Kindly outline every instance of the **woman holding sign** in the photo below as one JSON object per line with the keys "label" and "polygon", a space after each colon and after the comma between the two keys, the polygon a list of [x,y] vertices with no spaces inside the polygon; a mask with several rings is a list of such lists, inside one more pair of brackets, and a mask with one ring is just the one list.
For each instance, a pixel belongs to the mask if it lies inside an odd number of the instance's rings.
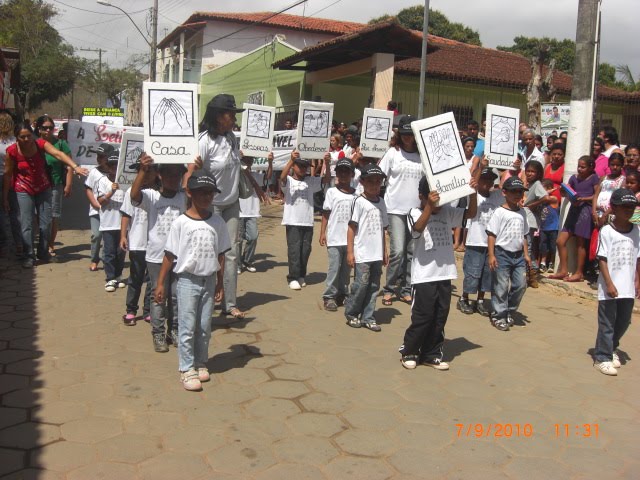
{"label": "woman holding sign", "polygon": [[398,120],[398,127],[397,136],[392,140],[396,146],[389,149],[380,162],[379,166],[387,177],[387,185],[384,199],[387,207],[389,222],[390,247],[389,262],[387,269],[386,283],[383,289],[383,305],[391,305],[394,293],[404,302],[410,303],[412,299],[411,292],[411,262],[413,254],[412,244],[407,219],[409,211],[420,206],[420,201],[418,193],[418,184],[423,175],[422,163],[410,123],[415,119],[409,115],[403,115]]}
{"label": "woman holding sign", "polygon": [[[236,297],[238,268],[236,255],[239,239],[238,232],[240,211],[239,202],[239,183],[241,174],[245,174],[262,200],[265,201],[265,195],[251,174],[246,170],[242,170],[240,160],[242,156],[233,129],[236,124],[236,114],[244,109],[237,108],[234,97],[227,94],[218,94],[208,104],[200,126],[199,143],[199,154],[205,171],[215,177],[220,193],[216,194],[213,201],[214,213],[221,216],[226,223],[232,247],[225,255],[222,309],[225,314],[238,318],[244,318],[245,313],[236,306]],[[190,164],[187,177],[196,169],[196,164]]]}
{"label": "woman holding sign", "polygon": [[23,268],[33,268],[35,260],[33,249],[33,213],[37,209],[40,234],[37,255],[43,262],[47,262],[51,259],[48,250],[51,226],[52,194],[52,182],[46,166],[45,154],[51,155],[58,161],[67,165],[77,174],[86,176],[89,171],[78,166],[68,155],[54,147],[51,143],[41,138],[35,139],[30,123],[24,122],[15,126],[15,134],[17,142],[7,148],[5,166],[3,192],[3,205],[6,212],[10,209],[8,194],[11,186],[16,193],[19,205],[22,236],[24,247]]}

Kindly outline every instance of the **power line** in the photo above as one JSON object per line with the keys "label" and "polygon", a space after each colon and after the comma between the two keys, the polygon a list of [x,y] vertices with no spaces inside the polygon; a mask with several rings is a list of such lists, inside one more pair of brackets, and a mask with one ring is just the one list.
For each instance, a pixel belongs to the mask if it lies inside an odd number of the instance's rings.
{"label": "power line", "polygon": [[[72,8],[81,11],[97,14],[111,16],[120,16],[124,14],[121,14],[109,13],[94,11],[71,5],[65,3],[59,0],[54,0],[55,2],[65,6],[69,8]],[[145,10],[141,10],[129,13],[130,15],[140,13],[144,11],[147,11],[149,9],[143,9]]]}

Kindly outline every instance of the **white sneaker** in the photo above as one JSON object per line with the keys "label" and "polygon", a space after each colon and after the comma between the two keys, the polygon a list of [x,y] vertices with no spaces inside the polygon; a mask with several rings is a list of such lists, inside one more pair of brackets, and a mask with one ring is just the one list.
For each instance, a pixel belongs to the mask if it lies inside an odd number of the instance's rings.
{"label": "white sneaker", "polygon": [[450,367],[449,364],[437,358],[432,358],[434,359],[423,359],[421,362],[422,365],[429,366],[437,370],[449,370]]}
{"label": "white sneaker", "polygon": [[190,391],[198,391],[202,390],[202,386],[199,377],[198,372],[193,368],[185,372],[181,372],[181,381],[185,390]]}
{"label": "white sneaker", "polygon": [[612,355],[612,362],[611,362],[614,368],[619,368],[622,366],[618,355],[614,352]]}
{"label": "white sneaker", "polygon": [[251,273],[254,273],[258,270],[252,265],[248,264],[244,264],[244,267],[247,271]]}
{"label": "white sneaker", "polygon": [[301,286],[299,282],[295,280],[292,280],[289,284],[289,288],[293,290],[301,290],[302,287]]}
{"label": "white sneaker", "polygon": [[123,279],[119,278],[117,280],[117,288],[125,288],[127,286],[125,281]]}
{"label": "white sneaker", "polygon": [[594,368],[598,369],[602,374],[613,376],[617,375],[617,371],[615,367],[613,366],[613,362],[607,361],[603,361],[605,362],[595,362],[594,364]]}
{"label": "white sneaker", "polygon": [[110,292],[114,292],[118,287],[118,281],[116,280],[111,280],[105,283],[105,291]]}
{"label": "white sneaker", "polygon": [[298,282],[301,287],[306,287],[305,279],[302,277],[298,279]]}

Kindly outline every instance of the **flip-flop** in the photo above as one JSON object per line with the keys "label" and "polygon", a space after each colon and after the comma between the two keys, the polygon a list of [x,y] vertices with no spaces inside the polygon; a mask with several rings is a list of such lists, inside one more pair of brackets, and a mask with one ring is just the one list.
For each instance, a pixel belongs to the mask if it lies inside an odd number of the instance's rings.
{"label": "flip-flop", "polygon": [[229,311],[224,311],[222,312],[224,315],[231,316],[237,319],[244,319],[245,317],[245,312],[243,312],[237,308],[234,307],[234,308]]}
{"label": "flip-flop", "polygon": [[89,269],[91,272],[95,272],[98,271],[98,267],[97,264],[91,264],[89,268]]}
{"label": "flip-flop", "polygon": [[382,299],[382,304],[386,306],[391,306],[392,304],[392,296],[388,295],[384,295]]}
{"label": "flip-flop", "polygon": [[52,248],[51,247],[48,251],[50,257],[56,257],[57,255],[55,251],[56,250]]}
{"label": "flip-flop", "polygon": [[408,304],[411,304],[413,299],[412,298],[410,295],[407,295],[402,297],[401,296],[400,301],[401,301]]}

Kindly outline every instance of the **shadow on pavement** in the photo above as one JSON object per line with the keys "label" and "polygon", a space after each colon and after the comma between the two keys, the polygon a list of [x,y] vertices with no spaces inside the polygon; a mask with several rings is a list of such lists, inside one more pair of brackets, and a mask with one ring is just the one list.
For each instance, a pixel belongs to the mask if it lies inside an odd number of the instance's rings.
{"label": "shadow on pavement", "polygon": [[401,313],[398,309],[394,308],[389,308],[383,307],[375,311],[375,319],[378,324],[391,324],[393,318],[398,315],[401,315]]}
{"label": "shadow on pavement", "polygon": [[246,311],[258,306],[262,306],[272,302],[287,300],[291,297],[269,293],[257,292],[248,292],[243,295],[237,299],[238,304],[242,309]]}
{"label": "shadow on pavement", "polygon": [[230,370],[244,367],[253,359],[262,357],[260,349],[252,345],[235,344],[230,347],[229,351],[215,355],[214,357],[210,358],[206,365],[211,373],[223,373]]}
{"label": "shadow on pavement", "polygon": [[445,342],[444,355],[444,361],[448,362],[465,352],[468,351],[480,348],[483,348],[482,345],[476,344],[468,340],[464,337],[460,337],[448,340]]}

